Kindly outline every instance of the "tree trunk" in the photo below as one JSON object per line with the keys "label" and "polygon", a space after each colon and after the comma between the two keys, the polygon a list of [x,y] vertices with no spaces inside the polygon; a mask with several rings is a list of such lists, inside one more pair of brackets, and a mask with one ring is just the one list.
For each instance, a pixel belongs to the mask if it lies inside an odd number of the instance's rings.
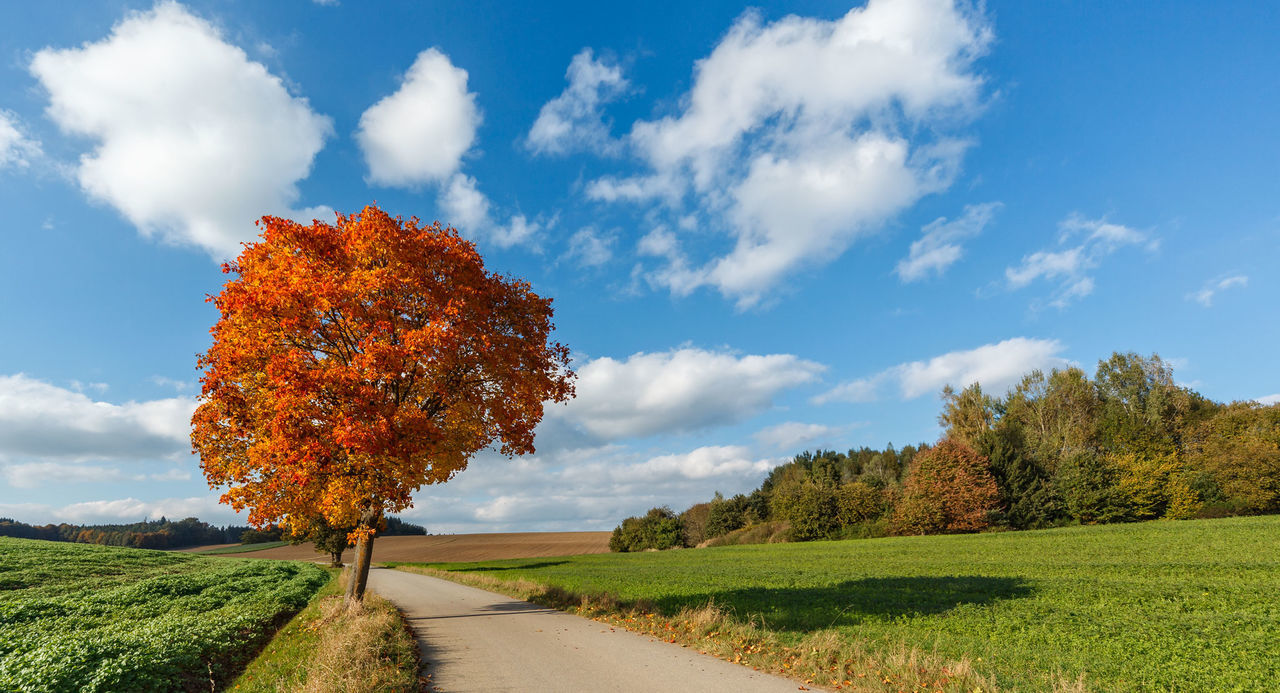
{"label": "tree trunk", "polygon": [[330,567],[335,568],[339,568],[343,567],[342,557],[343,553],[343,550],[339,550],[330,552],[331,558],[331,563]]}
{"label": "tree trunk", "polygon": [[374,538],[373,533],[377,530],[381,516],[381,508],[366,511],[362,514],[359,527],[369,530],[359,539],[355,548],[356,556],[348,582],[346,594],[346,602],[348,606],[362,601],[367,583],[368,573],[370,566]]}

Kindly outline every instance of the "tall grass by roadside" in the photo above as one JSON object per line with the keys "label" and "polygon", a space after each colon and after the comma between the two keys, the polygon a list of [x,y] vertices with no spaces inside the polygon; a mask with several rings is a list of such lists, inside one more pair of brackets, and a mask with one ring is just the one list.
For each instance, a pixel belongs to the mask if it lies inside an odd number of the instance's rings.
{"label": "tall grass by roadside", "polygon": [[1087,689],[1113,691],[1192,690],[1271,690],[1280,678],[1280,616],[1274,597],[1280,593],[1280,516],[1078,527],[1037,531],[742,546],[655,552],[428,565],[435,574],[554,606],[573,606],[589,614],[597,609],[626,626],[775,671],[794,672],[821,685],[893,690],[946,679],[943,690],[971,686],[1017,690]]}
{"label": "tall grass by roadside", "polygon": [[395,606],[368,591],[361,606],[348,610],[343,601],[345,578],[336,575],[316,596],[309,606],[296,616],[230,686],[228,690],[248,693],[286,691],[305,693],[394,693],[420,690],[419,665],[416,643]]}

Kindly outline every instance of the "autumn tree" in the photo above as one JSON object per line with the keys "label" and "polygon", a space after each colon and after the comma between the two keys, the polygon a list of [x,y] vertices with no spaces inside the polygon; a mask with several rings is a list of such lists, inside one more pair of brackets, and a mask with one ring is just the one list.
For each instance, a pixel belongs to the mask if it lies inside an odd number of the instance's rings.
{"label": "autumn tree", "polygon": [[989,527],[991,514],[999,509],[999,493],[987,459],[965,443],[947,438],[915,457],[903,487],[903,498],[895,511],[894,526],[901,533],[969,532]]}
{"label": "autumn tree", "polygon": [[944,430],[944,437],[961,442],[972,447],[977,444],[979,437],[993,427],[1000,413],[998,400],[984,393],[980,384],[975,382],[958,393],[949,385],[945,386],[942,392],[943,407],[938,419],[940,425]]}
{"label": "autumn tree", "polygon": [[544,402],[566,402],[574,393],[568,348],[552,340],[552,301],[535,294],[527,282],[487,271],[475,246],[451,229],[392,217],[372,205],[360,213],[305,225],[270,216],[260,220],[261,236],[222,270],[233,276],[211,300],[220,313],[208,351],[200,357],[202,393],[193,421],[192,442],[211,487],[227,487],[221,500],[238,510],[248,509],[251,525],[279,522],[297,532],[318,515],[332,527],[351,527],[357,558],[347,594],[349,602],[363,599],[375,531],[383,515],[410,507],[412,493],[425,484],[444,483],[464,468],[473,454],[490,446],[508,456],[534,452],[534,428],[542,419]]}

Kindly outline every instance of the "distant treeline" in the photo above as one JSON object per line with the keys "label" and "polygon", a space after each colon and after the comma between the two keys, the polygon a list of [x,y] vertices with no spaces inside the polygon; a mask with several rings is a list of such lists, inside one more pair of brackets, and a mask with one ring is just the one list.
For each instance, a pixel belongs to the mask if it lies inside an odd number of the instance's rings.
{"label": "distant treeline", "polygon": [[[191,517],[175,522],[163,518],[130,524],[98,525],[82,525],[62,524],[31,525],[8,518],[0,518],[0,536],[151,549],[169,549],[212,544],[253,543],[282,540],[282,530],[275,526],[262,529],[233,525],[217,527]],[[391,517],[386,517],[386,527],[379,535],[426,535],[426,528]]]}
{"label": "distant treeline", "polygon": [[1099,364],[1092,379],[1080,368],[1030,372],[1004,397],[992,397],[975,384],[958,393],[945,387],[939,421],[945,431],[939,443],[901,449],[805,452],[773,470],[756,491],[726,499],[719,495],[677,514],[665,507],[622,521],[609,544],[615,552],[727,543],[1030,529],[1066,525],[1280,513],[1280,404],[1263,406],[1255,402],[1217,403],[1174,381],[1171,366],[1157,356],[1116,353]]}

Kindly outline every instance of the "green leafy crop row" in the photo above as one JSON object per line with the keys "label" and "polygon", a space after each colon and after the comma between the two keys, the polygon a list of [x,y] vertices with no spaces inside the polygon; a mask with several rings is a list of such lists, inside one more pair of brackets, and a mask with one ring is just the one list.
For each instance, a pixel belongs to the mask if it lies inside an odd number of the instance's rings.
{"label": "green leafy crop row", "polygon": [[142,691],[205,690],[234,672],[270,635],[278,620],[300,609],[329,577],[323,570],[310,564],[206,558],[187,554],[0,538],[0,691]]}

